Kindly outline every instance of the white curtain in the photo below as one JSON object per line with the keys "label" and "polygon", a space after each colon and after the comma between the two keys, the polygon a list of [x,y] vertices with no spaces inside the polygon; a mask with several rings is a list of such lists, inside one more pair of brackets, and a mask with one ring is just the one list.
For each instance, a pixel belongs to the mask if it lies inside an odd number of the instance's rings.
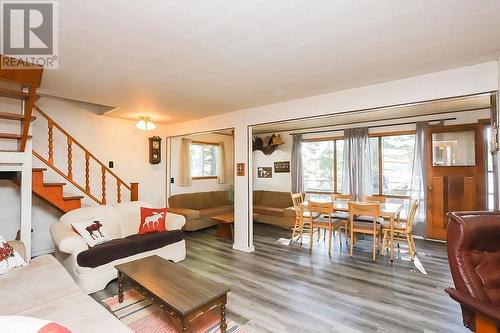
{"label": "white curtain", "polygon": [[342,190],[344,194],[353,194],[356,199],[361,195],[370,195],[373,191],[373,179],[371,167],[371,156],[368,132],[368,128],[356,128],[344,130],[343,173]]}
{"label": "white curtain", "polygon": [[291,187],[292,193],[301,193],[304,191],[303,182],[303,175],[302,152],[302,134],[294,134],[293,137],[292,151],[291,160],[291,170],[292,189]]}
{"label": "white curtain", "polygon": [[181,156],[180,171],[180,186],[191,186],[192,182],[191,169],[191,154],[190,152],[191,140],[186,138],[182,138],[181,143],[181,151],[180,158]]}
{"label": "white curtain", "polygon": [[226,182],[226,160],[225,147],[223,142],[219,142],[218,145],[218,159],[217,163],[218,171],[218,183],[221,184],[225,184]]}
{"label": "white curtain", "polygon": [[416,126],[415,145],[413,165],[411,190],[410,195],[410,205],[414,200],[418,199],[420,203],[416,214],[413,226],[413,233],[417,235],[425,236],[426,202],[427,174],[427,150],[429,127],[428,122],[419,122]]}

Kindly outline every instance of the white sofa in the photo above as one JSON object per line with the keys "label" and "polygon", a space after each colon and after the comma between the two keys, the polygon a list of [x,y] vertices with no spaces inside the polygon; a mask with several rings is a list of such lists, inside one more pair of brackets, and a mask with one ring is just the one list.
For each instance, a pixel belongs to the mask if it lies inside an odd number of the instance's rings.
{"label": "white sofa", "polygon": [[[186,252],[185,241],[183,240],[152,250],[144,252],[110,262],[94,268],[80,266],[76,260],[79,253],[89,248],[83,238],[71,228],[71,224],[91,219],[95,219],[100,221],[111,238],[116,239],[127,237],[138,233],[140,221],[140,207],[147,207],[152,208],[150,204],[142,202],[127,202],[112,206],[106,205],[80,208],[69,212],[62,216],[59,221],[51,226],[50,231],[53,240],[56,246],[55,256],[69,272],[83,291],[89,294],[104,289],[109,282],[118,276],[114,266],[123,263],[153,255],[158,255],[168,260],[178,262],[185,259]],[[166,219],[166,230],[179,230],[186,224],[183,216],[167,212]]]}
{"label": "white sofa", "polygon": [[[61,264],[51,255],[43,255],[32,260],[28,265],[16,268],[0,276],[0,315],[12,315],[32,317],[53,321],[61,324],[74,333],[86,333],[90,332],[101,333],[131,333],[130,329],[108,311],[89,296],[84,294]],[[18,242],[9,242],[18,252],[23,253],[22,243]]]}

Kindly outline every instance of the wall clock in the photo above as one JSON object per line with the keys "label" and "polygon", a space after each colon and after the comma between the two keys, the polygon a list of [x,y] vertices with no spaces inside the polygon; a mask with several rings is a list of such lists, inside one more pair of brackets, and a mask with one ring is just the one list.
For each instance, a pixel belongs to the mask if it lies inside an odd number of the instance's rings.
{"label": "wall clock", "polygon": [[149,160],[150,164],[159,164],[161,161],[161,139],[159,136],[149,137]]}

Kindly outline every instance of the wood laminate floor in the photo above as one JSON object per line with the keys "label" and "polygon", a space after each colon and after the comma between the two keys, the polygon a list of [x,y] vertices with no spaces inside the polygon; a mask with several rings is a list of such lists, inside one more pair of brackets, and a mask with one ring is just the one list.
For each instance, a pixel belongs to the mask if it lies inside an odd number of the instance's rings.
{"label": "wood laminate floor", "polygon": [[[448,265],[445,244],[426,241],[416,241],[419,261],[427,274],[423,274],[409,259],[406,245],[401,245],[401,251],[391,265],[388,257],[377,256],[376,263],[371,260],[371,243],[369,239],[358,241],[353,258],[349,257],[347,246],[340,247],[336,238],[333,256],[329,257],[324,242],[317,244],[310,255],[307,244],[300,247],[298,243],[290,246],[286,240],[291,235],[286,230],[255,223],[254,234],[255,253],[245,253],[233,250],[232,243],[214,238],[215,228],[187,233],[187,259],[179,264],[214,281],[228,285],[231,289],[228,301],[228,317],[241,325],[250,332],[454,332],[469,332],[463,327],[458,304],[449,298],[443,289],[453,285]],[[116,294],[116,281],[104,290],[93,295],[97,301]]]}

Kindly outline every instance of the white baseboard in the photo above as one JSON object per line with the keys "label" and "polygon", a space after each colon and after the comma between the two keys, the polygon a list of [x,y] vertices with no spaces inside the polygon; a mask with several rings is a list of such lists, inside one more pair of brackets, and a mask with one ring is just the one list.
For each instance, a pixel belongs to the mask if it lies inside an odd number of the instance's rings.
{"label": "white baseboard", "polygon": [[242,246],[237,244],[233,244],[233,249],[244,252],[249,253],[256,251],[254,246],[247,247],[249,246]]}

